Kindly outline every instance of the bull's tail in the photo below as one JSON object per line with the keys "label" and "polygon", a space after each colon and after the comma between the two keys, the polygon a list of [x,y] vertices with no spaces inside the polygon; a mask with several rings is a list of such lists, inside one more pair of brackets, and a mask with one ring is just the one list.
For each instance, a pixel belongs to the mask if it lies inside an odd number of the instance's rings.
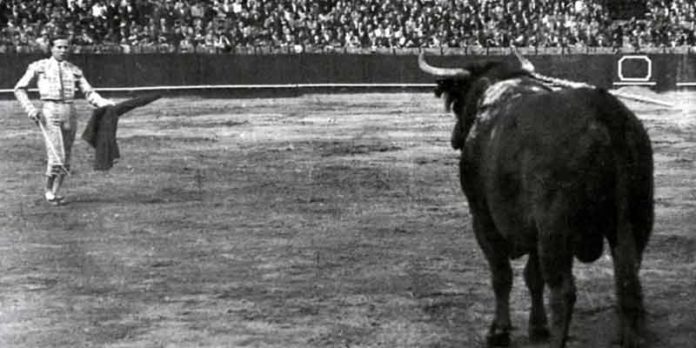
{"label": "bull's tail", "polygon": [[653,201],[653,168],[652,149],[647,133],[638,118],[624,105],[615,97],[602,88],[596,91],[601,96],[596,102],[598,119],[607,129],[610,136],[616,173],[615,194],[617,226],[615,238],[607,236],[613,247],[632,245],[635,249],[635,256],[639,263],[644,249],[651,233],[654,218]]}
{"label": "bull's tail", "polygon": [[652,228],[653,216],[653,174],[652,151],[649,139],[645,130],[637,117],[617,99],[604,90],[598,90],[600,97],[597,103],[599,121],[604,124],[609,132],[613,151],[616,175],[615,185],[616,231],[608,236],[614,262],[617,297],[619,304],[620,331],[623,345],[632,347],[640,345],[639,335],[643,325],[643,309],[642,292],[638,274],[642,258],[642,253],[646,245]]}

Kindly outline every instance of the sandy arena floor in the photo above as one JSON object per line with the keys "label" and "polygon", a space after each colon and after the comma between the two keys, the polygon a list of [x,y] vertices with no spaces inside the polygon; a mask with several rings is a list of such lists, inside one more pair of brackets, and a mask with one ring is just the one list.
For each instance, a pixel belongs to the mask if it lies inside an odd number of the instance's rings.
{"label": "sandy arena floor", "polygon": [[[308,95],[296,98],[242,99],[166,98],[125,115],[118,128],[123,160],[107,173],[91,171],[92,151],[83,140],[75,143],[74,175],[67,179],[69,205],[50,207],[42,201],[43,147],[40,133],[26,118],[17,102],[1,100],[0,158],[0,347],[460,347],[480,347],[493,314],[488,268],[472,234],[464,196],[457,183],[457,153],[448,146],[453,118],[429,92],[378,94]],[[693,347],[696,337],[696,170],[696,100],[692,92],[653,96],[675,103],[677,110],[628,102],[646,124],[655,147],[656,223],[641,274],[645,293],[651,347]],[[575,265],[579,295],[571,331],[570,347],[609,347],[615,318],[611,259],[604,257],[592,265]],[[521,277],[525,259],[515,261],[515,282],[512,298],[515,347],[532,347],[525,338],[529,299]],[[89,106],[81,102],[80,133],[85,124]],[[628,93],[651,93],[630,88]]]}

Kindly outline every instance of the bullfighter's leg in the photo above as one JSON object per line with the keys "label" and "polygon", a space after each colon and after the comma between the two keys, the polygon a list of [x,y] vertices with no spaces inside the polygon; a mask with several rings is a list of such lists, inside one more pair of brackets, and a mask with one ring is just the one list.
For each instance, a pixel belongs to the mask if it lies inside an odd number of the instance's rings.
{"label": "bullfighter's leg", "polygon": [[[499,346],[508,346],[510,342],[509,334],[511,329],[511,325],[509,303],[509,298],[512,285],[512,271],[509,259],[509,252],[507,246],[507,242],[499,235],[492,222],[492,220],[484,217],[474,218],[474,228],[476,237],[479,244],[485,255],[490,267],[492,279],[492,284],[495,296],[496,307],[495,316],[488,333],[487,340],[488,346],[494,347]],[[480,216],[484,214],[477,214]]]}
{"label": "bullfighter's leg", "polygon": [[535,251],[529,254],[527,263],[524,272],[524,278],[530,293],[531,299],[531,309],[529,317],[528,331],[529,337],[531,341],[542,341],[548,339],[549,333],[547,323],[547,317],[544,304],[544,281],[539,262],[538,253]]}
{"label": "bullfighter's leg", "polygon": [[58,200],[62,200],[63,198],[60,194],[60,190],[63,184],[65,177],[67,174],[66,170],[70,170],[71,155],[76,133],[76,118],[71,114],[68,121],[61,124],[60,133],[63,147],[62,149],[64,156],[64,164],[59,173],[53,182],[53,186],[52,191]]}
{"label": "bullfighter's leg", "polygon": [[618,304],[618,337],[623,348],[635,348],[643,346],[641,334],[644,328],[644,314],[642,292],[638,272],[640,265],[640,260],[633,238],[628,238],[629,242],[619,241],[617,245],[611,245],[615,274],[615,282]]}
{"label": "bullfighter's leg", "polygon": [[[61,173],[56,175],[54,180],[53,182],[52,191],[54,195],[57,199],[62,200],[63,198],[60,194],[60,190],[63,183],[64,181],[65,175],[66,174],[61,172]],[[63,171],[62,167],[60,170]]]}
{"label": "bullfighter's leg", "polygon": [[55,175],[46,175],[45,188],[45,192],[48,194],[52,194],[54,181],[56,177]]}

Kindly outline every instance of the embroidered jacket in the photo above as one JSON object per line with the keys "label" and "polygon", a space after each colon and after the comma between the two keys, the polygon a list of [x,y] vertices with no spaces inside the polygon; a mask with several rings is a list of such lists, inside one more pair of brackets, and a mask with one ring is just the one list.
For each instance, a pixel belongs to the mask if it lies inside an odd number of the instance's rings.
{"label": "embroidered jacket", "polygon": [[96,92],[84,77],[81,69],[73,64],[64,60],[60,62],[52,57],[37,61],[29,65],[25,73],[15,86],[14,91],[17,98],[27,113],[31,113],[35,109],[28,96],[27,91],[30,86],[35,80],[38,88],[41,100],[46,100],[68,102],[73,102],[77,88],[84,94],[87,101],[96,107],[114,104],[112,102],[103,98]]}

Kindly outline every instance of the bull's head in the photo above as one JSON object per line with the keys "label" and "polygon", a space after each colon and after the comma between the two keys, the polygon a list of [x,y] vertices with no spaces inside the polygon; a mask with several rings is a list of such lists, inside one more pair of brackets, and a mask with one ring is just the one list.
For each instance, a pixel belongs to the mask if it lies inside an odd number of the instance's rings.
{"label": "bull's head", "polygon": [[452,110],[457,118],[451,141],[452,145],[455,149],[461,149],[465,139],[475,119],[480,100],[487,88],[492,84],[496,82],[525,75],[533,74],[534,68],[531,62],[514,51],[517,60],[515,62],[495,61],[468,64],[465,68],[445,68],[432,66],[426,62],[424,52],[419,55],[418,60],[419,69],[437,78],[437,85],[434,92],[438,98],[442,97],[447,111]]}

